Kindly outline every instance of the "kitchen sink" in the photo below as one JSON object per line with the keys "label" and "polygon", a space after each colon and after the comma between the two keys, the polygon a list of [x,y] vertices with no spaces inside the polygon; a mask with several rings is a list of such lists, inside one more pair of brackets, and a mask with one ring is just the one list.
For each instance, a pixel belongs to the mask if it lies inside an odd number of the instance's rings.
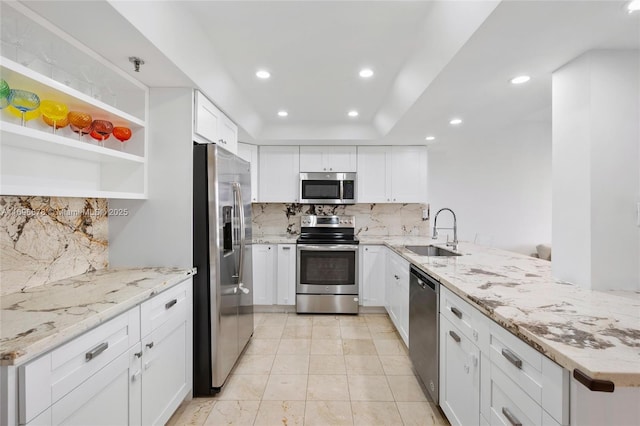
{"label": "kitchen sink", "polygon": [[404,247],[405,248],[419,255],[424,256],[460,256],[462,253],[457,253],[447,249],[440,247],[432,245],[422,245],[424,246],[417,245],[409,245]]}

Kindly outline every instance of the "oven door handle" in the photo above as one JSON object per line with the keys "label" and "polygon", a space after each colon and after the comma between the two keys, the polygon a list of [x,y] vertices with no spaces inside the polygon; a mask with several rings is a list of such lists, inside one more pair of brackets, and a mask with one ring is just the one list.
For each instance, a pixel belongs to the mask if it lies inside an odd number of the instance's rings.
{"label": "oven door handle", "polygon": [[325,245],[310,245],[298,244],[297,246],[299,250],[318,251],[358,251],[358,245],[349,245],[345,244],[339,245],[333,245],[329,244]]}

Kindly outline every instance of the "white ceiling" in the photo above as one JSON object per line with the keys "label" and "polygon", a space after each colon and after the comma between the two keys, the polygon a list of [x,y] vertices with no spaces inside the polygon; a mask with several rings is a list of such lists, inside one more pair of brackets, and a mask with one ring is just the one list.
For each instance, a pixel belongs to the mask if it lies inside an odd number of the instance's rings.
{"label": "white ceiling", "polygon": [[[621,1],[425,1],[261,1],[61,2],[32,1],[25,3],[149,86],[198,86],[241,127],[241,140],[255,143],[292,144],[316,143],[421,144],[428,133],[437,136],[437,145],[463,140],[499,127],[527,121],[551,121],[551,72],[585,51],[596,48],[640,48],[640,14],[627,15]],[[147,61],[140,74],[133,73],[126,57],[139,54]],[[532,75],[531,83],[517,87],[509,85],[508,79],[522,72]],[[363,82],[356,74],[362,66],[371,67],[377,74]],[[257,80],[254,75],[257,68],[266,68],[273,74],[270,80]],[[456,114],[465,120],[460,128],[452,128],[447,121]],[[358,109],[361,115],[355,119],[346,116],[347,110]],[[286,109],[290,115],[284,119],[275,115],[279,109]],[[77,16],[101,16],[101,19],[77,19]]]}

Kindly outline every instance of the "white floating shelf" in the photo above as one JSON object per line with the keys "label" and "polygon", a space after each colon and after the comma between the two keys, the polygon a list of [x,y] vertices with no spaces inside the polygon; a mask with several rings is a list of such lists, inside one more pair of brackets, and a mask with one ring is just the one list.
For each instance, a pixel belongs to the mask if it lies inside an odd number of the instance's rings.
{"label": "white floating shelf", "polygon": [[105,191],[86,189],[71,189],[40,187],[18,186],[8,185],[0,185],[0,195],[33,196],[43,196],[95,198],[120,199],[147,199],[146,195],[143,193],[109,191]]}
{"label": "white floating shelf", "polygon": [[0,74],[7,82],[12,89],[28,90],[37,94],[41,100],[49,99],[65,103],[71,111],[77,111],[86,112],[92,115],[93,119],[109,120],[116,126],[127,126],[133,129],[145,127],[144,121],[75,89],[32,70],[31,69],[4,57],[0,57]]}
{"label": "white floating shelf", "polygon": [[112,163],[116,162],[127,163],[144,163],[146,158],[116,150],[99,146],[85,141],[77,140],[51,133],[7,122],[0,122],[0,146],[9,146],[67,157],[103,163]]}

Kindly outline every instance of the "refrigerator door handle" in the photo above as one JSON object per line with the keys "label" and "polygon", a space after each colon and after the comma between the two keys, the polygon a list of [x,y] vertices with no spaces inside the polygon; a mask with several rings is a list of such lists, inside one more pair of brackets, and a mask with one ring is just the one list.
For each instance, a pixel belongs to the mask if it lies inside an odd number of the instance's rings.
{"label": "refrigerator door handle", "polygon": [[243,276],[246,241],[245,221],[244,212],[244,207],[241,186],[238,182],[234,182],[233,184],[234,193],[238,209],[240,233],[240,253],[238,271],[237,271],[239,287],[244,294],[248,294],[248,289],[243,287]]}

